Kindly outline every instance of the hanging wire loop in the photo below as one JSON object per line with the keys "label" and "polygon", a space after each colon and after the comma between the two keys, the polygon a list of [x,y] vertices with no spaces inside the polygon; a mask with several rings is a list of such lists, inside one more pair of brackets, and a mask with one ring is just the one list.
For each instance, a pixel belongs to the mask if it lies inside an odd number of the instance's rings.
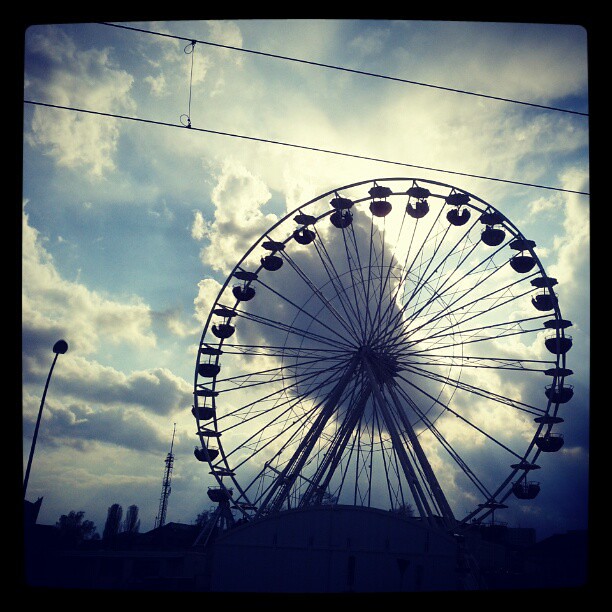
{"label": "hanging wire loop", "polygon": [[[191,104],[192,94],[193,72],[194,57],[195,47],[197,41],[193,40],[188,44],[184,48],[184,54],[191,54],[191,66],[190,73],[189,92],[188,113],[180,115],[180,120],[182,124],[188,128],[191,128]],[[186,118],[186,122],[185,124],[184,118]]]}

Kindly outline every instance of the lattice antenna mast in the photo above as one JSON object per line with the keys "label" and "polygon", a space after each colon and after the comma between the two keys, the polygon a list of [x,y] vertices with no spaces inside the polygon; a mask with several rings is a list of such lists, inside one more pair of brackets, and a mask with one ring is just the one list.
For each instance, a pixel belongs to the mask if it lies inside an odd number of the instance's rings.
{"label": "lattice antenna mast", "polygon": [[171,479],[174,461],[173,448],[176,426],[175,422],[170,451],[165,460],[165,465],[164,476],[162,482],[162,489],[158,514],[155,520],[155,528],[163,526],[165,524],[168,501],[171,491]]}

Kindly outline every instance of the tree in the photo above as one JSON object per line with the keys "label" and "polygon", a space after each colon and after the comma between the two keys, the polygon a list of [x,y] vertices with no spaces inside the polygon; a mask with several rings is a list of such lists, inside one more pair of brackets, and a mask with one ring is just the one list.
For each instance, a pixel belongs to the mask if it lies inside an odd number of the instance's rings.
{"label": "tree", "polygon": [[408,517],[414,517],[414,507],[409,503],[405,503],[395,508],[390,511],[398,515]]}
{"label": "tree", "polygon": [[139,508],[135,505],[130,505],[127,512],[126,517],[123,524],[123,532],[131,534],[139,532],[140,524],[140,520],[138,517]]}
{"label": "tree", "polygon": [[338,497],[333,495],[329,492],[325,491],[322,495],[320,503],[322,504],[320,505],[336,505],[338,501]]}
{"label": "tree", "polygon": [[201,511],[197,516],[194,522],[195,525],[199,527],[204,527],[206,524],[211,518],[211,513],[208,511]]}
{"label": "tree", "polygon": [[83,520],[85,515],[84,511],[71,511],[66,515],[61,515],[55,527],[59,530],[59,535],[61,543],[67,547],[77,547],[82,541],[99,539],[100,537],[96,531],[96,527],[92,521],[88,520]]}
{"label": "tree", "polygon": [[112,538],[118,534],[120,530],[122,515],[122,506],[116,503],[108,508],[107,518],[103,532],[103,539],[108,539]]}

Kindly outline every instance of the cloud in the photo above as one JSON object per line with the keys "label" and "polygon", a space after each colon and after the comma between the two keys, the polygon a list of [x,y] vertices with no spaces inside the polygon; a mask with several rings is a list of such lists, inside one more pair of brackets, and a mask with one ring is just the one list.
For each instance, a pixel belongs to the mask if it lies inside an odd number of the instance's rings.
{"label": "cloud", "polygon": [[[25,95],[41,102],[102,112],[117,113],[135,110],[135,103],[130,94],[134,78],[124,70],[115,68],[111,59],[109,49],[78,49],[72,39],[55,26],[41,27],[29,30],[29,44],[36,61],[44,65],[44,71],[36,66],[28,66],[29,75]],[[117,120],[36,106],[33,115],[31,129],[24,137],[31,146],[40,148],[55,159],[58,165],[76,170],[82,168],[92,177],[98,178],[115,169],[114,156],[116,152],[120,132]]]}
{"label": "cloud", "polygon": [[263,213],[260,208],[272,197],[265,184],[239,164],[227,160],[217,176],[217,182],[212,192],[212,201],[215,206],[214,221],[207,233],[209,244],[203,248],[200,255],[203,263],[227,275],[238,262],[255,240],[259,238],[277,219],[276,215]]}
{"label": "cloud", "polygon": [[[531,215],[540,215],[545,213],[552,217],[555,215],[558,201],[561,200],[562,196],[555,194],[551,196],[535,198],[529,204],[529,210]],[[538,253],[541,257],[542,253],[539,249]]]}
{"label": "cloud", "polygon": [[[242,47],[243,43],[243,36],[239,25],[233,21],[227,20],[214,20],[205,22],[210,31],[210,35],[214,42],[235,47]],[[241,54],[224,49],[225,57],[242,58]]]}
{"label": "cloud", "polygon": [[164,75],[160,74],[158,77],[148,76],[144,78],[144,82],[148,84],[150,88],[152,95],[156,97],[159,97],[167,93],[166,80]]}
{"label": "cloud", "polygon": [[127,449],[150,451],[155,448],[162,449],[164,441],[161,437],[158,429],[154,426],[138,411],[121,406],[107,407],[68,403],[59,407],[50,402],[45,413],[45,425],[44,440],[45,446],[56,446],[60,448],[68,445],[78,450],[85,451],[101,443],[110,444]]}
{"label": "cloud", "polygon": [[[574,292],[589,279],[590,267],[590,213],[588,199],[583,196],[570,194],[565,196],[563,204],[565,211],[563,218],[564,235],[555,238],[554,246],[558,256],[558,261],[550,266],[551,275],[558,279],[563,286]],[[574,168],[567,171],[562,177],[562,184],[565,186],[570,184],[574,185],[578,183],[584,190],[588,182],[588,172],[580,168]]]}
{"label": "cloud", "polygon": [[195,311],[195,318],[204,325],[208,317],[215,300],[222,286],[222,285],[212,278],[202,279],[198,284],[198,296],[194,299]]}
{"label": "cloud", "polygon": [[[136,407],[152,416],[157,415],[164,416],[179,412],[191,404],[191,387],[185,380],[165,368],[154,368],[144,371],[134,371],[127,375],[111,367],[73,355],[69,352],[61,357],[61,365],[54,370],[53,378],[54,392],[73,401],[77,400],[86,404],[94,403],[98,406],[120,406]],[[47,374],[50,364],[48,362],[46,371],[36,373],[38,379],[31,382],[41,383],[42,374]],[[34,374],[26,370],[23,375],[28,379]],[[28,408],[31,413],[34,404],[33,400]]]}
{"label": "cloud", "polygon": [[184,62],[183,67],[183,73],[185,77],[185,82],[188,82],[193,87],[204,82],[211,65],[212,61],[210,57],[199,52],[199,48],[197,44],[194,46],[187,46],[184,51],[186,55],[191,56],[188,62]]}
{"label": "cloud", "polygon": [[584,91],[587,85],[586,56],[586,31],[580,26],[568,25],[516,23],[430,22],[400,21],[393,24],[402,28],[404,35],[396,34],[398,40],[391,57],[405,67],[398,76],[470,91],[535,102],[552,100]]}
{"label": "cloud", "polygon": [[182,309],[177,308],[173,308],[162,312],[157,312],[153,314],[153,319],[163,325],[164,329],[172,334],[181,338],[189,337],[193,337],[194,333],[194,323],[190,320],[186,320]]}
{"label": "cloud", "polygon": [[[31,341],[35,343],[54,334],[65,337],[72,349],[82,354],[90,354],[99,349],[101,344],[115,345],[125,343],[141,347],[153,348],[157,342],[150,330],[151,320],[150,308],[135,296],[130,303],[116,302],[88,289],[83,285],[63,279],[58,272],[49,253],[44,249],[40,233],[29,225],[28,216],[24,211],[23,221],[22,260],[23,286],[22,291],[22,324],[24,343]],[[35,347],[28,345],[30,351]]]}
{"label": "cloud", "polygon": [[133,347],[139,350],[156,348],[156,339],[151,330],[153,317],[150,309],[138,300],[131,303],[116,302],[78,284],[67,281],[60,276],[49,253],[44,249],[40,234],[28,224],[28,216],[24,211],[23,234],[23,269],[22,372],[24,388],[23,412],[25,432],[31,431],[40,399],[40,390],[51,365],[51,348],[60,337],[67,340],[69,349],[53,372],[53,392],[46,402],[53,421],[44,427],[58,443],[84,447],[86,440],[110,442],[131,447],[143,447],[156,439],[154,424],[146,425],[146,418],[164,417],[185,411],[192,401],[190,384],[168,369],[161,367],[125,373],[91,359],[91,355],[105,355],[105,349]]}
{"label": "cloud", "polygon": [[379,55],[386,49],[390,34],[389,29],[377,28],[373,31],[368,31],[367,33],[361,34],[353,38],[349,44],[350,48],[359,56],[366,56]]}
{"label": "cloud", "polygon": [[205,220],[203,214],[199,211],[195,211],[191,231],[191,235],[194,240],[200,241],[204,239],[208,234],[210,226]]}
{"label": "cloud", "polygon": [[[85,510],[85,519],[94,521],[101,536],[108,507],[114,503],[121,503],[125,511],[131,503],[139,506],[142,532],[153,528],[153,519],[158,506],[164,457],[169,447],[167,441],[156,437],[149,438],[149,445],[143,444],[135,450],[132,443],[126,447],[84,438],[60,438],[51,442],[46,436],[47,414],[34,461],[28,489],[29,497],[44,496],[39,522],[43,524],[55,524],[61,514],[65,514],[72,510]],[[135,434],[135,440],[139,441],[137,423],[132,427],[129,419],[123,420],[121,414],[116,414],[105,423],[114,430],[114,423],[126,426],[126,432]],[[143,423],[142,431],[151,435],[156,434]],[[83,435],[87,426],[81,425],[76,428]]]}

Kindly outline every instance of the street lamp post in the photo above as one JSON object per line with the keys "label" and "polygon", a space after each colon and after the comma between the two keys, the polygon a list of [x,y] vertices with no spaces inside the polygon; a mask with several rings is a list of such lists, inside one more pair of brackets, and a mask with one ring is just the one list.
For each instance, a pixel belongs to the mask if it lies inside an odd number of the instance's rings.
{"label": "street lamp post", "polygon": [[63,340],[58,340],[53,347],[53,351],[55,354],[46,382],[40,406],[34,433],[24,480],[24,500],[26,494],[30,471],[33,457],[44,404],[48,388],[53,370],[59,354],[63,354],[67,352],[68,348],[67,342]]}

